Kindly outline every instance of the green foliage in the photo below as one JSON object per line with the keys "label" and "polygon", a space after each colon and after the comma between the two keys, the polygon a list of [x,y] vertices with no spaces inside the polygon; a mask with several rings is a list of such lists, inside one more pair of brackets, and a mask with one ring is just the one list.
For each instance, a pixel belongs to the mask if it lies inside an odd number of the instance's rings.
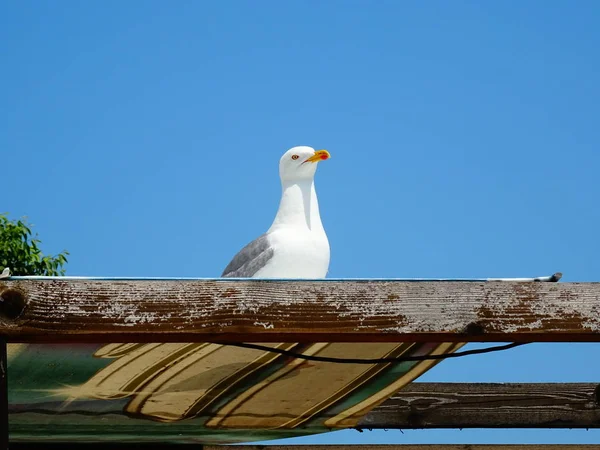
{"label": "green foliage", "polygon": [[68,261],[66,257],[69,253],[65,251],[55,256],[44,256],[39,247],[40,241],[36,235],[32,235],[31,226],[25,219],[13,221],[9,220],[6,214],[0,214],[0,273],[5,267],[9,267],[12,275],[44,275],[53,276],[66,274],[62,266]]}

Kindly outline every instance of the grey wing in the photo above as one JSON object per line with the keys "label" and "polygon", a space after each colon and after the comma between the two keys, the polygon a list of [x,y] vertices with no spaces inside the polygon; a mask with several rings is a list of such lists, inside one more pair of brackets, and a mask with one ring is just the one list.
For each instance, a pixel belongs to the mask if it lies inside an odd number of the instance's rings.
{"label": "grey wing", "polygon": [[267,264],[273,256],[274,251],[270,244],[267,234],[264,234],[259,237],[245,246],[244,248],[237,253],[222,273],[221,277],[232,277],[247,278],[251,277]]}

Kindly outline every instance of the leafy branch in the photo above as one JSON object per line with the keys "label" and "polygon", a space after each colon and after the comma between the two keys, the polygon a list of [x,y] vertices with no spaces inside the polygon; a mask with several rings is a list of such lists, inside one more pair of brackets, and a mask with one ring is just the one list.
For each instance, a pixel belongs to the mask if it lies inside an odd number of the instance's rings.
{"label": "leafy branch", "polygon": [[31,226],[25,219],[13,220],[9,220],[8,215],[4,213],[0,215],[0,273],[5,267],[9,267],[13,275],[46,275],[51,276],[64,275],[66,270],[62,267],[67,263],[67,258],[68,252],[64,251],[55,256],[44,256],[39,246],[41,242],[38,238],[37,234],[33,235],[31,230]]}

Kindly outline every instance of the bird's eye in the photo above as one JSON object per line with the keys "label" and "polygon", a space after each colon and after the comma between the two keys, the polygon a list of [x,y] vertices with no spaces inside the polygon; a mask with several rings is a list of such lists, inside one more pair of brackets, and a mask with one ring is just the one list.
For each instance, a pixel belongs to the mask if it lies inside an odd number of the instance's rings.
{"label": "bird's eye", "polygon": [[294,155],[291,157],[293,160],[296,160],[300,157],[298,155]]}

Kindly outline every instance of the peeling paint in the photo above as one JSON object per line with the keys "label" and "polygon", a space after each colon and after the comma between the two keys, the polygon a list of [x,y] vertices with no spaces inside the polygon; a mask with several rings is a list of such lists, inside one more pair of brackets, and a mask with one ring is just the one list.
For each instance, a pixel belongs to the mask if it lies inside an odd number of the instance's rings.
{"label": "peeling paint", "polygon": [[274,329],[274,325],[272,323],[255,321],[254,324],[254,326],[261,326],[265,329]]}
{"label": "peeling paint", "polygon": [[229,333],[258,333],[257,337],[266,336],[265,330],[276,330],[277,335],[291,329],[303,333],[349,333],[370,334],[383,333],[387,335],[428,333],[461,334],[469,324],[477,323],[484,338],[486,334],[551,333],[585,336],[589,341],[600,341],[600,283],[526,283],[361,281],[331,282],[193,281],[38,281],[3,281],[6,288],[17,287],[25,293],[29,305],[18,321],[0,325],[8,336],[24,323],[31,330],[47,335],[51,329],[86,334],[87,324],[96,332],[126,327],[145,332],[194,332],[199,329],[216,330]]}

